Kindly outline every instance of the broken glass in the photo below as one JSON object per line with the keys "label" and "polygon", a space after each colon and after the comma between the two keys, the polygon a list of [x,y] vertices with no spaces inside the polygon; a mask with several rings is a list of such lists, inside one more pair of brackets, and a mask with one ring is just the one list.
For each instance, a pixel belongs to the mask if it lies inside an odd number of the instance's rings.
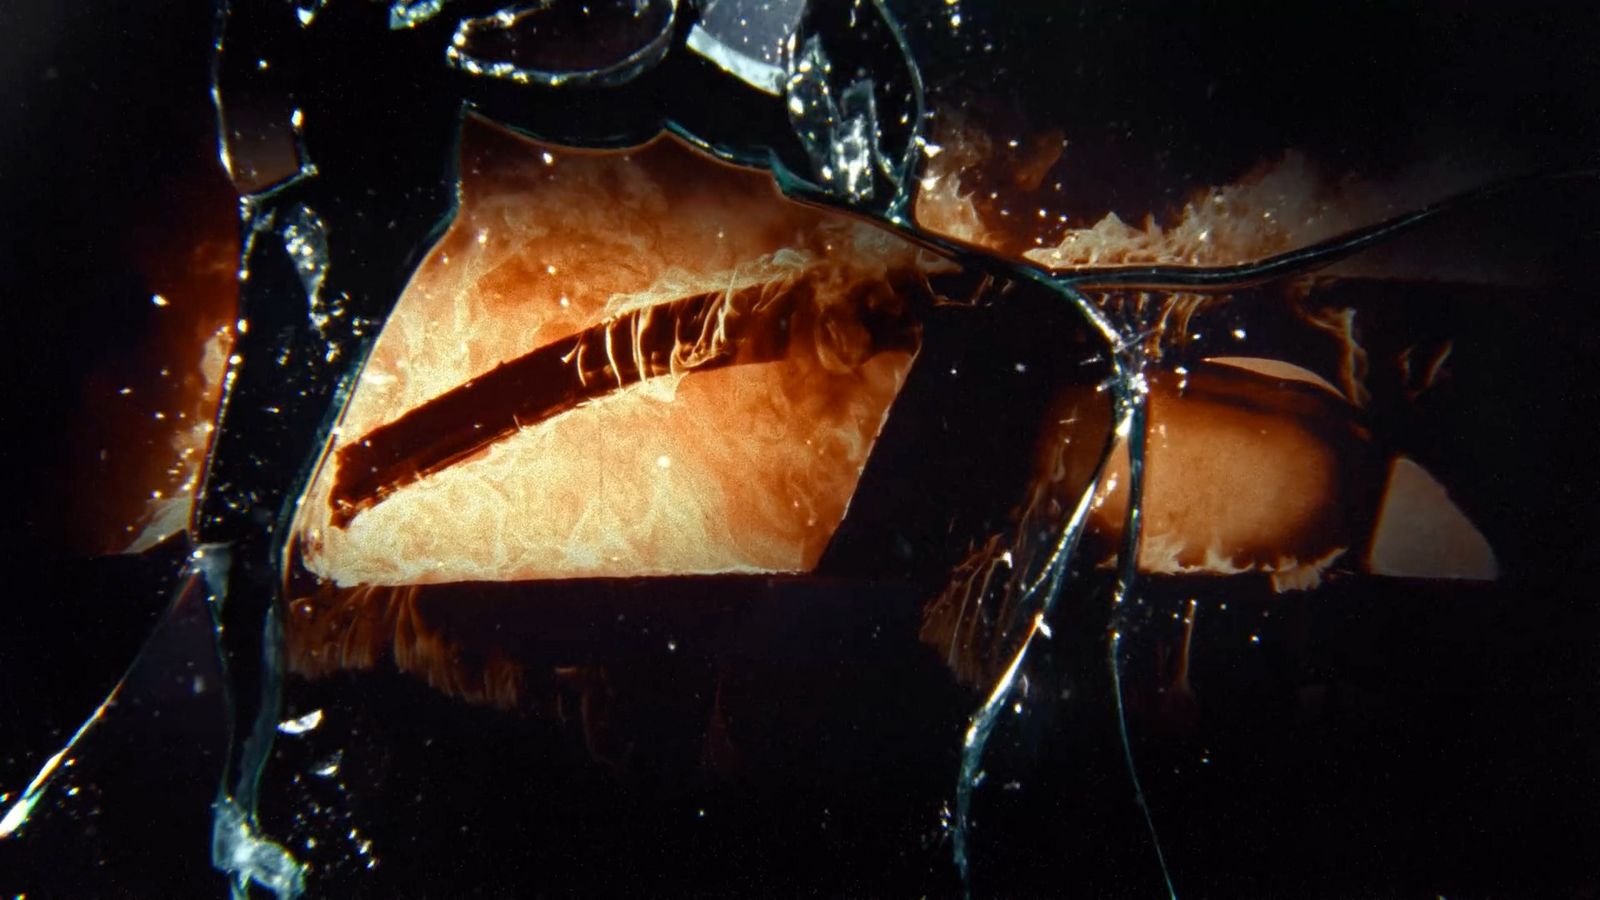
{"label": "broken glass", "polygon": [[393,30],[412,28],[427,21],[440,13],[448,0],[396,0],[390,5],[389,26]]}
{"label": "broken glass", "polygon": [[[462,18],[445,53],[450,64],[469,74],[507,80],[520,84],[539,84],[554,87],[585,84],[622,84],[661,61],[670,46],[677,8],[677,0],[604,0],[586,4],[541,2],[502,8],[490,16]],[[408,23],[420,21],[408,16]]]}
{"label": "broken glass", "polygon": [[[1202,55],[1182,86],[1121,78],[1131,46],[1184,59],[1197,32],[1243,53],[1256,22],[1159,23],[1129,7],[1062,19],[977,3],[296,3],[239,1],[218,6],[211,82],[220,162],[239,194],[238,295],[216,421],[186,530],[155,514],[140,541],[172,602],[144,653],[91,716],[4,798],[7,847],[68,846],[117,749],[156,733],[126,708],[179,673],[210,706],[203,847],[219,893],[336,896],[498,890],[758,892],[788,882],[826,893],[1299,892],[1319,876],[1352,891],[1497,885],[1495,868],[1333,867],[1353,846],[1327,837],[1327,851],[1262,837],[1301,819],[1298,797],[1350,830],[1400,811],[1426,818],[1415,790],[1369,790],[1341,803],[1339,764],[1316,743],[1416,737],[1372,712],[1385,689],[1421,705],[1431,696],[1362,673],[1466,616],[1488,634],[1538,552],[1503,522],[1509,501],[1458,437],[1494,434],[1461,383],[1483,389],[1495,348],[1541,344],[1510,315],[1591,275],[1558,240],[1504,237],[1505,223],[1562,217],[1566,235],[1592,233],[1594,176],[1549,147],[1408,159],[1318,128]],[[1220,95],[1226,117],[1267,107],[1301,130],[1226,138],[1199,108]],[[1294,764],[1315,770],[1323,789],[1283,790]],[[1509,761],[1523,758],[1479,731],[1456,729]],[[41,893],[60,883],[38,865],[22,870]]]}

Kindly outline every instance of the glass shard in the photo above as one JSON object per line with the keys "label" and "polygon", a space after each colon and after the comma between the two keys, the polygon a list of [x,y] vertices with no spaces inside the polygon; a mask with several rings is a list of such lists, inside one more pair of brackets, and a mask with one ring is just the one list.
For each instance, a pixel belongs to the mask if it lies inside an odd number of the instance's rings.
{"label": "glass shard", "polygon": [[[1208,894],[1581,893],[1589,873],[1557,851],[1592,825],[1594,569],[1578,523],[1600,498],[1575,432],[1594,419],[1588,322],[1600,194],[1583,85],[1596,84],[1589,32],[1388,9],[1073,9],[979,2],[539,2],[232,0],[193,20],[188,75],[210,90],[226,205],[224,281],[205,327],[150,352],[151,370],[223,394],[217,405],[157,403],[132,381],[91,390],[104,455],[179,448],[192,465],[131,486],[150,523],[112,570],[23,592],[0,636],[30,644],[6,698],[71,697],[72,715],[31,716],[0,760],[0,888],[43,894],[358,896],[557,893],[763,892],[778,884],[830,895]],[[177,310],[194,301],[163,283],[79,277],[114,265],[84,252],[24,296],[113,298],[65,316],[86,358],[141,331],[121,308]],[[166,227],[143,181],[96,176],[110,144],[94,163],[69,167],[120,230]],[[168,611],[133,667],[102,670],[107,635],[137,621],[154,570]],[[53,106],[43,125],[121,140],[110,103]],[[93,240],[21,203],[38,247],[112,246]],[[169,248],[149,251],[177,271],[210,264]],[[160,165],[170,145],[126,154]]]}
{"label": "glass shard", "polygon": [[547,0],[533,4],[507,7],[490,16],[461,19],[445,53],[450,64],[466,73],[528,85],[563,86],[624,84],[661,62],[670,47],[677,10],[677,0],[603,0],[594,3],[571,0]]}
{"label": "glass shard", "polygon": [[745,83],[771,95],[783,96],[788,78],[788,55],[806,5],[803,0],[711,0],[701,6],[699,18],[689,33],[686,46]]}
{"label": "glass shard", "polygon": [[854,203],[872,199],[874,188],[873,180],[882,156],[877,144],[877,122],[870,81],[858,80],[851,83],[836,101],[829,84],[833,67],[825,55],[819,37],[808,38],[795,63],[785,89],[791,119],[812,160],[814,174],[827,189]]}
{"label": "glass shard", "polygon": [[280,733],[291,735],[299,735],[315,729],[322,722],[322,710],[314,710],[302,716],[280,722],[277,727]]}
{"label": "glass shard", "polygon": [[[284,251],[290,258],[300,279],[306,299],[307,315],[314,330],[319,336],[327,338],[330,324],[345,313],[340,303],[324,296],[323,289],[328,267],[328,249],[325,228],[320,218],[308,207],[300,205],[290,211],[281,229]],[[337,348],[330,346],[329,354],[335,354]]]}
{"label": "glass shard", "polygon": [[[219,7],[219,31],[213,51],[210,92],[216,119],[217,152],[224,170],[242,195],[260,192],[297,175],[306,163],[299,144],[300,114],[293,99],[293,73],[280,57],[274,67],[275,48],[283,38],[312,21],[324,0],[293,6],[301,23],[300,27],[269,4]],[[230,35],[235,44],[228,47],[223,34]]]}
{"label": "glass shard", "polygon": [[216,803],[212,847],[213,866],[233,877],[236,892],[245,892],[252,883],[271,891],[280,900],[293,900],[305,891],[305,870],[284,847],[257,834],[245,813],[232,800],[224,799]]}
{"label": "glass shard", "polygon": [[391,4],[389,12],[389,29],[400,30],[413,28],[432,19],[440,13],[448,0],[395,0]]}

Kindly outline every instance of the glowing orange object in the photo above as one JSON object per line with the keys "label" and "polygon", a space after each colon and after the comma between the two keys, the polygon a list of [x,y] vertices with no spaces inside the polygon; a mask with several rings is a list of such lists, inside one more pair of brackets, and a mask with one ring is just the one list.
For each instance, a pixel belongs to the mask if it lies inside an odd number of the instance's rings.
{"label": "glowing orange object", "polygon": [[916,352],[917,328],[906,312],[907,297],[927,270],[948,265],[870,226],[796,205],[779,196],[768,175],[715,164],[667,137],[628,153],[575,153],[544,147],[473,122],[465,133],[461,213],[400,297],[344,415],[332,451],[304,501],[298,529],[306,569],[341,585],[390,585],[576,577],[805,571],[814,566],[848,505],[868,453]]}

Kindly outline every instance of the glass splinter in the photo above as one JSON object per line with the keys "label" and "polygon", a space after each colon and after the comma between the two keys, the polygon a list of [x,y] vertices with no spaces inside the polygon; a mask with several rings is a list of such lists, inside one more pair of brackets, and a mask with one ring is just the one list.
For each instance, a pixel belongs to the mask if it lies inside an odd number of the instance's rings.
{"label": "glass splinter", "polygon": [[[492,4],[439,0],[215,0],[211,84],[223,165],[241,205],[214,365],[222,412],[195,418],[183,490],[157,531],[205,545],[180,577],[229,715],[221,790],[189,805],[212,820],[208,885],[241,896],[452,894],[465,889],[622,893],[667,875],[706,892],[773,883],[789,861],[818,893],[1028,894],[1079,881],[1080,891],[1306,893],[1253,861],[1281,848],[1254,838],[1317,803],[1297,802],[1294,771],[1315,771],[1325,696],[1342,715],[1391,690],[1339,670],[1323,622],[1361,624],[1323,599],[1388,600],[1360,577],[1490,580],[1532,565],[1502,522],[1472,523],[1517,491],[1483,488],[1479,462],[1433,440],[1436,425],[1513,417],[1532,377],[1497,391],[1474,365],[1486,343],[1513,359],[1517,333],[1457,296],[1433,309],[1434,289],[1474,293],[1418,259],[1474,255],[1440,224],[1519,219],[1520,191],[1593,192],[1594,169],[1492,180],[1569,162],[1541,157],[1388,182],[1320,168],[1333,158],[1400,172],[1427,159],[1379,152],[1389,130],[1281,127],[1309,148],[1250,143],[1319,104],[1252,100],[1273,78],[1317,98],[1286,53],[1273,73],[1141,84],[1104,45],[1140,46],[1138,23],[1017,16],[1014,5],[946,0],[903,22],[889,0],[508,0]],[[127,680],[0,798],[0,846],[38,840],[101,800],[86,773],[98,743],[147,712]],[[1393,816],[1397,792],[1318,817],[1333,863],[1367,880],[1327,888],[1360,895],[1385,886],[1336,841],[1389,820],[1419,834],[1439,830]],[[1279,687],[1294,705],[1294,735],[1244,731],[1241,712],[1277,714]],[[1433,609],[1448,585],[1402,586],[1406,608]],[[1591,221],[1566,222],[1540,207],[1545,232],[1594,234]],[[1209,139],[1216,113],[1264,126]],[[1033,85],[1067,49],[1076,76]],[[1211,43],[1249,64],[1245,33]],[[612,866],[623,838],[652,853]],[[1576,265],[1552,286],[1590,282]]]}

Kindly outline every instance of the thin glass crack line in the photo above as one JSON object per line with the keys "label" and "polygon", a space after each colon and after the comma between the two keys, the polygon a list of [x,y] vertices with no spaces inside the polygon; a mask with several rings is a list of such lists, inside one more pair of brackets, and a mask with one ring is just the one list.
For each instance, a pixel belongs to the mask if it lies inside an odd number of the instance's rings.
{"label": "thin glass crack line", "polygon": [[1039,636],[1048,639],[1052,635],[1046,619],[1060,590],[1068,561],[1080,537],[1100,479],[1097,474],[1080,498],[1036,587],[1048,581],[1048,587],[1021,646],[984,703],[973,716],[964,737],[956,794],[956,807],[952,831],[953,855],[965,892],[970,896],[970,863],[967,847],[972,795],[981,780],[984,750],[1031,646]]}
{"label": "thin glass crack line", "polygon": [[[1129,470],[1127,510],[1117,580],[1112,598],[1111,625],[1107,648],[1118,734],[1130,782],[1134,788],[1135,798],[1151,841],[1169,898],[1175,900],[1177,896],[1155,824],[1147,803],[1132,750],[1122,686],[1120,646],[1122,634],[1126,630],[1129,604],[1137,585],[1138,573],[1137,561],[1142,539],[1142,505],[1145,482],[1145,450],[1148,420],[1148,385],[1144,375],[1143,341],[1126,341],[1118,348],[1119,402],[1123,412],[1118,431],[1127,444]],[[1125,334],[1131,330],[1126,322],[1121,330]]]}
{"label": "thin glass crack line", "polygon": [[47,760],[19,798],[0,819],[0,839],[12,838],[27,823],[33,810],[57,774],[63,761],[114,703],[126,681],[126,673],[102,702],[80,726],[62,748]]}
{"label": "thin glass crack line", "polygon": [[1129,777],[1135,792],[1135,800],[1151,839],[1168,897],[1175,900],[1177,895],[1165,857],[1160,839],[1139,778],[1131,746],[1123,695],[1120,667],[1121,630],[1113,630],[1110,637],[1107,657],[1112,681],[1120,741]]}

